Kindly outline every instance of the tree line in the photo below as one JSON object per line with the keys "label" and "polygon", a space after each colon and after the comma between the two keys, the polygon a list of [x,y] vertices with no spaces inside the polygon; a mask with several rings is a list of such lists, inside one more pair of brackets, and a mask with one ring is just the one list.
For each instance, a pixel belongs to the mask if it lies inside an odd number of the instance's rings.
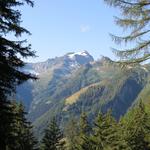
{"label": "tree line", "polygon": [[2,130],[7,127],[7,132],[0,135],[4,135],[0,137],[0,142],[6,142],[1,144],[1,146],[3,145],[5,146],[0,148],[3,150],[150,150],[150,119],[149,114],[146,109],[144,104],[141,102],[136,106],[130,110],[127,114],[118,121],[116,121],[109,110],[106,114],[99,113],[96,117],[94,122],[92,123],[88,120],[88,116],[86,113],[82,113],[78,122],[76,119],[70,119],[66,125],[63,130],[59,127],[58,120],[54,117],[50,122],[46,129],[44,131],[43,138],[39,141],[34,137],[33,130],[31,123],[27,121],[26,116],[23,105],[14,101],[13,101],[10,106],[11,113],[4,117],[1,114],[0,119],[7,122],[11,122],[9,125],[1,127],[1,131]]}
{"label": "tree line", "polygon": [[119,120],[121,121],[116,121],[114,117],[112,117],[111,112],[112,111],[109,111],[105,114],[99,113],[95,120],[93,124],[89,123],[87,115],[83,113],[80,118],[80,121],[78,122],[74,120],[70,120],[64,132],[61,132],[58,125],[57,124],[55,119],[53,120],[45,131],[45,134],[41,142],[42,144],[42,150],[150,150],[150,119],[149,115],[146,111],[144,104],[141,102],[134,108],[124,117]]}
{"label": "tree line", "polygon": [[[33,1],[29,0],[0,0],[0,150],[27,150],[38,149],[39,145],[33,135],[32,126],[26,119],[24,109],[22,105],[10,101],[9,96],[12,92],[15,92],[16,86],[29,79],[37,79],[33,74],[26,73],[21,70],[24,67],[25,63],[22,58],[35,57],[35,52],[31,50],[31,45],[27,44],[27,40],[18,40],[24,33],[31,34],[28,30],[21,26],[21,12],[18,7],[26,4],[33,7],[34,5]],[[149,117],[145,110],[144,106],[141,103],[138,108],[133,111],[133,116],[127,121],[123,120],[118,122],[111,116],[109,112],[105,115],[99,114],[93,126],[91,128],[85,116],[81,118],[81,124],[71,130],[72,126],[69,127],[68,133],[64,137],[54,118],[47,130],[41,144],[43,149],[65,149],[66,144],[67,142],[69,148],[74,150],[79,149],[99,150],[103,149],[107,150],[114,149],[149,150],[149,140],[150,142],[149,133]],[[128,64],[135,64],[140,63],[150,58],[149,48],[150,44],[148,33],[150,32],[149,28],[150,12],[149,8],[150,2],[147,0],[134,0],[130,1],[122,0],[105,0],[108,4],[121,10],[123,18],[117,18],[116,23],[120,26],[126,29],[131,29],[131,34],[123,37],[116,36],[112,36],[117,43],[124,42],[136,42],[136,46],[131,49],[118,50],[114,50],[117,55],[122,59],[121,63]],[[9,37],[10,33],[14,36],[13,40]],[[70,123],[74,126],[76,124]]]}

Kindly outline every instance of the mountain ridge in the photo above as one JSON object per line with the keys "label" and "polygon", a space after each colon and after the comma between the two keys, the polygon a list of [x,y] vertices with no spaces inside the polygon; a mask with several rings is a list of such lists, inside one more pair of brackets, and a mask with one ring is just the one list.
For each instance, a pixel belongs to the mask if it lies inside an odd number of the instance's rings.
{"label": "mountain ridge", "polygon": [[[57,116],[62,128],[64,126],[71,116],[77,117],[77,119],[84,110],[87,113],[90,119],[93,119],[100,110],[104,113],[109,109],[112,109],[112,112],[116,119],[118,119],[127,112],[130,107],[135,103],[140,95],[144,93],[145,90],[149,83],[146,79],[149,77],[150,71],[150,65],[142,66],[138,66],[134,68],[129,67],[127,72],[123,70],[108,57],[103,57],[99,60],[95,61],[91,55],[88,52],[84,51],[83,52],[73,53],[69,53],[61,57],[58,57],[54,59],[49,59],[44,62],[33,64],[33,66],[28,68],[33,68],[37,74],[38,72],[39,80],[33,82],[29,81],[22,85],[24,90],[24,95],[20,92],[21,87],[19,87],[18,94],[21,97],[26,101],[25,99],[30,99],[30,105],[28,101],[28,117],[35,127],[35,131],[37,136],[41,134],[44,128],[53,116]],[[30,94],[26,97],[25,94],[26,92],[30,92]]]}

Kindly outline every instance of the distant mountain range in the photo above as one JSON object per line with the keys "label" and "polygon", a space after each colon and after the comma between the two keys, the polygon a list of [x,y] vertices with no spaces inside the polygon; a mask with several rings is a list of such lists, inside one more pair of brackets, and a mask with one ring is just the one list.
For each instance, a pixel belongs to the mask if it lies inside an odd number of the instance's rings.
{"label": "distant mountain range", "polygon": [[37,136],[41,134],[43,130],[47,125],[50,120],[53,116],[56,116],[60,123],[62,127],[65,125],[68,120],[72,117],[78,118],[82,112],[86,112],[88,115],[90,120],[94,119],[98,112],[101,111],[104,113],[109,109],[111,109],[114,116],[118,119],[128,111],[138,100],[143,99],[145,103],[149,103],[150,94],[150,65],[135,66],[135,68],[129,67],[125,70],[123,70],[109,58],[103,57],[95,62],[93,58],[87,51],[84,51],[76,53],[69,53],[61,57],[57,57],[53,59],[49,59],[44,62],[26,64],[24,71],[36,74],[40,78],[36,81],[29,81],[21,85],[17,89],[17,99],[23,101],[29,114],[28,113],[28,117],[33,123]]}

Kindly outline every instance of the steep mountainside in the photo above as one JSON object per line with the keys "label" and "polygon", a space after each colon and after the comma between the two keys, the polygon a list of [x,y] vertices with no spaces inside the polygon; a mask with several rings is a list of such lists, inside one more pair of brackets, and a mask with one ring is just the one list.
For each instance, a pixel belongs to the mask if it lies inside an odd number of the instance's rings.
{"label": "steep mountainside", "polygon": [[23,84],[17,88],[17,99],[23,101],[25,104],[27,109],[31,115],[29,115],[31,119],[32,120],[33,120],[37,117],[38,117],[47,111],[51,102],[58,97],[59,91],[69,77],[73,75],[81,66],[89,63],[90,62],[94,61],[93,57],[86,51],[82,51],[84,52],[73,53],[69,53],[64,56],[60,57],[57,57],[53,59],[48,59],[47,61],[38,63],[31,64],[27,64],[24,69],[25,72],[30,72],[35,74],[39,76],[39,80],[35,81],[27,81],[29,82]]}
{"label": "steep mountainside", "polygon": [[107,57],[102,57],[99,61],[94,61],[93,57],[87,52],[83,51],[78,53],[69,53],[62,57],[58,57],[54,59],[50,59],[44,62],[33,64],[28,64],[24,70],[36,73],[39,77],[39,81],[30,81],[18,87],[17,97],[25,102],[26,106],[28,107],[29,113],[28,117],[33,123],[35,127],[35,131],[37,135],[41,134],[43,130],[47,125],[50,120],[53,116],[57,116],[62,128],[72,116],[78,118],[80,114],[84,111],[88,114],[90,120],[94,118],[96,114],[101,110],[104,114],[108,109],[112,109],[113,115],[118,119],[128,111],[128,110],[141,96],[146,95],[150,92],[148,87],[150,87],[150,78],[149,74],[150,72],[149,65],[145,66],[139,66],[135,68],[129,68],[128,71],[123,71]]}

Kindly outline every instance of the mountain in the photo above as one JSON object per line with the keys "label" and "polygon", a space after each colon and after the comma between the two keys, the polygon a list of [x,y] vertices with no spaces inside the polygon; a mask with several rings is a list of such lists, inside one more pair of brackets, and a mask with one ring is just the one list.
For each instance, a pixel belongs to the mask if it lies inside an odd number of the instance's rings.
{"label": "mountain", "polygon": [[69,53],[61,57],[57,57],[53,59],[49,59],[44,62],[27,64],[27,65],[24,69],[25,71],[32,72],[38,75],[39,80],[35,81],[29,81],[18,87],[17,92],[17,98],[23,101],[27,107],[28,113],[28,117],[33,123],[35,130],[37,136],[41,135],[43,130],[47,125],[50,120],[53,116],[57,116],[57,118],[60,123],[62,128],[64,127],[68,120],[72,117],[78,118],[83,111],[88,114],[89,120],[93,120],[99,111],[105,113],[108,109],[112,109],[112,112],[116,119],[118,119],[123,115],[142,97],[147,97],[149,91],[150,83],[150,65],[146,65],[134,67],[128,67],[126,71],[122,69],[109,58],[107,57],[103,57],[95,62],[93,58],[86,50],[82,52],[74,53]]}
{"label": "mountain", "polygon": [[23,70],[25,72],[36,74],[38,76],[39,80],[35,81],[31,81],[31,80],[23,84],[17,88],[17,96],[16,94],[17,99],[23,101],[25,105],[27,110],[31,113],[35,108],[37,104],[39,108],[40,106],[39,102],[40,103],[46,103],[45,109],[46,107],[47,109],[47,103],[50,103],[50,97],[56,93],[55,91],[60,88],[56,85],[59,84],[57,83],[62,84],[61,82],[63,78],[67,78],[72,75],[75,72],[83,65],[87,64],[94,61],[93,57],[86,51],[81,51],[83,52],[73,53],[69,53],[61,57],[57,57],[53,59],[48,59],[48,60],[44,62],[34,63],[30,63],[25,66]]}

